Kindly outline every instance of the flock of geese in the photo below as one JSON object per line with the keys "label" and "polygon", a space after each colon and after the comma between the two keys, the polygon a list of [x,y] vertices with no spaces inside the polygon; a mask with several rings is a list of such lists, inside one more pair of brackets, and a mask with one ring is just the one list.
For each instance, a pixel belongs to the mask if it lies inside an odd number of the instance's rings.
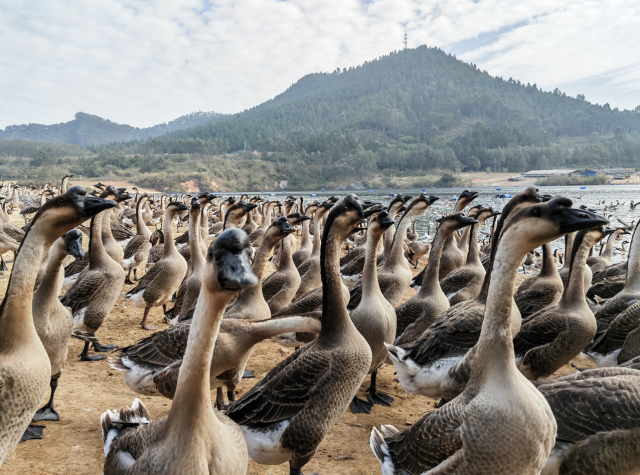
{"label": "flock of geese", "polygon": [[[609,220],[560,196],[551,197],[530,186],[509,200],[500,211],[473,203],[479,193],[463,191],[452,211],[439,217],[431,243],[419,242],[415,223],[439,198],[433,195],[395,196],[386,207],[351,195],[308,203],[290,196],[282,203],[244,195],[239,199],[210,194],[157,197],[97,183],[93,195],[80,186],[69,187],[69,175],[60,186],[37,189],[10,185],[1,189],[0,254],[14,252],[13,268],[0,310],[0,467],[21,440],[42,437],[42,428],[30,422],[61,419],[53,402],[72,336],[84,342],[81,361],[97,361],[113,350],[109,365],[122,373],[126,385],[137,394],[173,399],[167,416],[154,420],[139,398],[120,410],[106,410],[101,417],[106,474],[246,474],[249,458],[266,465],[289,463],[291,475],[300,475],[324,438],[346,410],[368,414],[374,405],[391,406],[394,398],[377,390],[376,379],[380,368],[392,363],[403,390],[438,400],[437,408],[403,431],[387,424],[372,430],[369,443],[384,475],[453,474],[640,474],[640,240],[633,225],[608,229]],[[125,283],[133,284],[125,296],[140,312],[142,329],[157,330],[147,322],[151,307],[162,307],[169,326],[123,349],[101,344],[96,335],[115,305]],[[252,371],[246,368],[256,344],[267,339],[297,349],[238,399],[235,388]],[[579,355],[597,362],[597,369],[576,368],[576,374],[550,379],[557,371]],[[611,265],[616,239],[632,233],[626,261]],[[27,223],[24,229],[11,223],[9,215],[18,208]],[[412,268],[428,253],[428,265],[414,278]],[[553,252],[550,243],[564,236],[565,253]],[[367,401],[355,395],[368,375]],[[520,267],[532,274],[515,290]],[[418,289],[414,296],[400,303],[411,285]],[[88,253],[82,251],[83,235],[89,235]],[[479,234],[493,220],[486,240]],[[50,401],[38,407],[50,386]],[[174,231],[187,226],[187,231],[176,237]],[[277,270],[264,278],[269,264]]]}

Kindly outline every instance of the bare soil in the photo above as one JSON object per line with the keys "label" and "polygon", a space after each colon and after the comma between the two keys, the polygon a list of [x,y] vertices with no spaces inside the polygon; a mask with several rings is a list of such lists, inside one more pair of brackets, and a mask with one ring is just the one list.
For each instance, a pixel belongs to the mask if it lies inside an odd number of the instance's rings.
{"label": "bare soil", "polygon": [[[120,373],[109,368],[107,360],[96,362],[81,362],[78,357],[82,349],[82,342],[71,338],[68,360],[56,394],[55,406],[61,416],[60,422],[45,422],[44,439],[22,442],[0,470],[0,474],[48,475],[53,474],[97,475],[102,473],[104,456],[99,418],[106,409],[117,409],[130,404],[136,396],[143,401],[154,419],[167,415],[172,401],[164,398],[141,396],[128,389]],[[369,448],[369,437],[373,426],[391,424],[402,430],[418,420],[434,408],[436,401],[422,396],[412,396],[403,391],[396,379],[393,366],[387,366],[379,372],[378,387],[381,392],[392,394],[395,400],[390,407],[374,406],[371,414],[352,414],[348,409],[323,440],[314,457],[305,468],[305,473],[318,472],[322,475],[359,475],[380,474],[380,466]],[[142,311],[121,299],[131,287],[126,285],[116,306],[97,334],[102,343],[128,346],[151,333],[141,329]],[[280,361],[290,354],[292,350],[283,348],[269,340],[258,345],[246,367],[255,371],[256,379],[244,379],[239,387],[242,395]],[[247,474],[255,475],[289,475],[288,464],[277,466],[262,466],[250,460]],[[150,323],[163,328],[161,308],[153,308],[150,314]],[[0,295],[4,295],[10,274],[6,272],[0,278]],[[574,373],[576,368],[569,365],[560,370],[554,377]],[[572,362],[578,367],[593,366],[589,361],[577,359]],[[366,400],[364,391],[370,383],[367,376],[358,395]],[[412,288],[405,295],[403,301],[416,294]],[[427,263],[424,258],[414,275]],[[20,225],[20,217],[15,213],[12,217]],[[519,275],[517,286],[526,276]],[[48,392],[42,402],[43,406],[49,396]],[[84,239],[84,248],[88,246],[88,239]],[[273,272],[271,266],[267,265],[268,273]],[[210,395],[215,399],[215,390]]]}

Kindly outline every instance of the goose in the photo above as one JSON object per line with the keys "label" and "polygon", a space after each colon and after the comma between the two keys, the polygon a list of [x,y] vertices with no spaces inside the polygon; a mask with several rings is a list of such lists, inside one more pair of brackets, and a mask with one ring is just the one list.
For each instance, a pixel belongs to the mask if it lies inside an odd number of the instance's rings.
{"label": "goose", "polygon": [[263,207],[263,212],[264,214],[262,224],[253,232],[249,236],[252,243],[255,247],[259,246],[261,240],[263,235],[272,223],[272,218],[273,206],[280,205],[276,200],[271,202],[267,202]]}
{"label": "goose", "polygon": [[382,426],[382,432],[374,427],[370,440],[371,448],[386,474],[458,473],[535,475],[540,473],[554,444],[557,425],[546,400],[518,370],[515,364],[511,328],[514,282],[520,263],[528,251],[559,237],[564,233],[604,224],[605,220],[594,214],[570,207],[572,203],[567,198],[557,197],[547,203],[535,204],[522,209],[513,216],[502,230],[491,270],[492,276],[481,334],[477,344],[468,384],[462,393],[449,403],[429,413],[411,427],[400,431],[391,426]]}
{"label": "goose", "polygon": [[2,255],[8,252],[17,252],[20,244],[18,241],[16,241],[6,234],[0,232],[0,273],[8,270]]}
{"label": "goose", "polygon": [[36,213],[40,208],[47,200],[49,198],[56,194],[51,190],[46,189],[40,194],[39,198],[33,197],[30,201],[26,202],[26,204],[21,210],[20,214],[27,222],[27,216]]}
{"label": "goose", "polygon": [[[411,269],[403,254],[404,237],[412,219],[425,211],[439,198],[435,196],[428,196],[422,193],[409,203],[399,222],[391,245],[382,265],[378,270],[378,280],[382,293],[392,306],[396,307],[411,283],[412,275]],[[350,311],[359,305],[362,293],[362,279],[349,288],[351,297],[348,307]]]}
{"label": "goose", "polygon": [[302,468],[310,460],[326,434],[349,406],[371,365],[371,351],[366,341],[352,323],[341,295],[339,258],[342,243],[363,218],[363,207],[355,195],[350,194],[334,206],[328,216],[322,236],[316,235],[321,241],[321,274],[324,291],[321,329],[318,338],[281,362],[250,390],[226,409],[225,413],[239,425],[245,437],[250,458],[259,463],[273,465],[289,462],[291,475],[302,475]]}
{"label": "goose", "polygon": [[[138,199],[136,206],[136,212],[139,218],[136,224],[136,235],[129,242],[124,249],[124,256],[122,262],[122,267],[128,271],[126,278],[125,283],[130,284],[134,284],[130,279],[132,269],[134,276],[134,280],[137,280],[137,267],[148,260],[148,254],[151,248],[150,238],[151,232],[142,218],[142,207],[149,199],[149,195],[143,194]],[[164,225],[166,229],[167,225],[165,221]]]}
{"label": "goose", "polygon": [[627,228],[617,228],[610,234],[605,248],[599,256],[595,256],[587,258],[587,264],[591,269],[592,273],[598,272],[603,270],[610,264],[615,241],[617,237],[623,234],[628,234]]}
{"label": "goose", "polygon": [[301,280],[301,282],[295,294],[294,299],[298,299],[308,292],[321,286],[320,269],[320,239],[317,238],[320,236],[320,228],[323,216],[329,211],[334,204],[324,201],[318,208],[314,214],[313,220],[314,232],[314,238],[312,251],[310,256],[298,268]]}
{"label": "goose", "polygon": [[5,296],[0,307],[0,467],[6,461],[27,428],[50,384],[51,376],[51,364],[46,351],[35,329],[32,309],[33,291],[39,265],[54,241],[87,219],[115,205],[114,202],[88,196],[83,187],[72,187],[66,194],[60,195],[44,204],[38,211],[30,223],[15,260]]}
{"label": "goose", "polygon": [[411,228],[407,230],[406,238],[410,241],[412,242],[416,241],[418,237],[418,233],[416,231],[416,227],[418,220],[419,219],[414,219],[416,220],[413,220]]}
{"label": "goose", "polygon": [[[196,473],[240,475],[247,473],[247,447],[237,426],[211,406],[209,372],[221,321],[226,305],[241,289],[256,285],[258,280],[249,267],[250,243],[247,235],[240,230],[230,229],[220,234],[207,253],[207,261],[203,274],[202,285],[193,321],[194,331],[190,333],[183,362],[184,370],[180,373],[173,403],[167,416],[151,422],[150,414],[139,400],[135,399],[131,408],[105,412],[101,417],[101,423],[105,454],[104,475],[113,475],[125,472],[163,474]],[[171,203],[174,212],[181,211],[182,203]],[[174,214],[165,213],[165,224]]]}
{"label": "goose", "polygon": [[307,207],[304,212],[304,216],[309,219],[302,221],[302,231],[301,244],[299,249],[292,254],[292,259],[297,269],[311,254],[313,246],[310,236],[309,229],[311,218],[318,208],[318,204],[314,203]]}
{"label": "goose", "polygon": [[64,306],[58,298],[64,277],[62,270],[63,260],[69,255],[81,259],[85,256],[82,250],[82,233],[74,228],[55,241],[47,261],[41,282],[33,296],[32,309],[35,329],[47,353],[51,365],[50,398],[44,407],[40,408],[33,417],[34,421],[44,420],[57,421],[61,419],[54,407],[54,396],[67,359],[69,340],[72,332],[73,318],[70,309]]}
{"label": "goose", "polygon": [[151,235],[150,240],[151,246],[148,257],[147,264],[154,264],[159,261],[162,257],[164,252],[164,234],[161,229],[156,229]]}
{"label": "goose", "polygon": [[112,351],[116,347],[112,345],[100,345],[95,335],[112,310],[116,303],[123,285],[125,276],[122,267],[107,254],[101,240],[102,232],[103,217],[101,213],[91,219],[91,232],[89,244],[89,265],[80,275],[61,300],[62,304],[70,308],[73,316],[72,336],[84,341],[84,348],[80,356],[81,361],[98,361],[106,358],[102,355],[88,355],[89,345],[92,344],[95,351],[102,352]]}
{"label": "goose", "polygon": [[[457,246],[453,235],[449,235],[449,237],[445,243],[442,252],[440,260],[440,270],[439,274],[441,279],[445,278],[453,270],[465,264],[466,255]],[[472,192],[468,190],[464,190],[459,197],[456,203],[453,213],[462,212],[466,206],[479,196],[479,192]]]}
{"label": "goose", "polygon": [[423,282],[417,294],[401,305],[396,308],[397,322],[397,328],[396,332],[397,344],[407,343],[416,339],[445,311],[450,307],[447,297],[441,288],[439,279],[440,259],[444,244],[450,234],[466,226],[478,223],[475,219],[465,217],[461,212],[438,219],[440,224],[433,243]]}
{"label": "goose", "polygon": [[225,212],[223,221],[212,226],[209,231],[209,234],[216,234],[223,230],[239,226],[244,219],[247,213],[253,209],[258,205],[251,203],[247,203],[242,201],[236,202],[234,200],[234,204]]}
{"label": "goose", "polygon": [[635,475],[640,467],[640,455],[637,449],[640,438],[640,372],[632,367],[625,367],[590,369],[554,380],[534,383],[549,405],[557,422],[558,429],[555,444],[541,474],[546,475],[568,474],[583,475]]}
{"label": "goose", "polygon": [[[516,292],[514,298],[516,305],[523,319],[543,309],[554,306],[559,302],[563,294],[564,286],[554,262],[550,243],[545,243],[542,247],[542,267],[540,272],[536,275],[524,280]],[[571,246],[573,246],[573,234],[571,240]],[[567,258],[565,262],[571,261]]]}
{"label": "goose", "polygon": [[[139,281],[136,287],[128,291],[124,299],[130,300],[135,308],[144,308],[143,318],[140,324],[144,330],[154,330],[158,327],[147,325],[148,313],[152,307],[162,306],[166,314],[166,304],[177,290],[182,282],[187,271],[187,262],[179,253],[173,240],[173,218],[179,213],[190,208],[179,202],[171,202],[166,208],[164,222],[164,250],[163,257]],[[144,195],[138,203],[139,207]]]}
{"label": "goose", "polygon": [[514,345],[517,365],[521,372],[529,379],[547,378],[578,355],[592,340],[596,331],[596,320],[585,299],[583,274],[589,250],[595,243],[604,236],[604,230],[600,227],[581,231],[577,234],[573,247],[569,280],[561,299],[558,303],[543,309],[524,319],[520,331],[514,338]]}
{"label": "goose", "polygon": [[[461,393],[469,376],[471,364],[475,353],[474,346],[478,340],[483,322],[489,286],[491,279],[491,273],[487,272],[479,295],[473,301],[461,302],[451,307],[444,313],[415,341],[402,346],[388,346],[390,358],[396,369],[399,382],[405,390],[411,394],[420,394],[431,398],[449,400]],[[529,187],[511,199],[502,210],[502,215],[492,241],[491,259],[495,257],[496,246],[502,229],[511,216],[521,209],[533,203],[539,203],[548,197],[539,194],[537,188]],[[511,307],[512,315],[512,334],[519,333],[521,318],[515,302]]]}
{"label": "goose", "polygon": [[[468,251],[465,265],[454,270],[446,277],[440,281],[440,286],[449,300],[450,306],[460,302],[474,299],[480,291],[484,277],[486,273],[480,259],[478,237],[479,228],[485,220],[492,216],[495,212],[490,208],[482,208],[470,216],[479,222],[464,229],[463,240],[467,234],[468,247]],[[471,232],[467,233],[467,229],[471,229]]]}
{"label": "goose", "polygon": [[[583,353],[594,360],[599,367],[614,366],[621,347],[609,351],[607,342],[608,338],[603,337],[611,323],[617,319],[623,312],[631,307],[640,300],[640,238],[637,238],[638,226],[636,226],[631,240],[624,289],[603,304],[600,310],[595,313],[596,322],[598,326],[596,335],[592,344]],[[625,317],[616,324],[616,334],[629,323]],[[621,327],[617,326],[624,321],[627,322]],[[600,339],[604,342],[599,344]]]}
{"label": "goose", "polygon": [[417,269],[418,263],[420,259],[429,253],[431,248],[431,244],[424,243],[417,241],[406,243],[406,248],[404,254],[405,258],[414,266],[414,269]]}
{"label": "goose", "polygon": [[356,413],[365,413],[369,414],[374,404],[389,406],[393,400],[393,397],[378,392],[376,386],[377,372],[388,359],[388,355],[384,343],[393,343],[396,333],[396,317],[394,308],[384,297],[380,289],[377,278],[377,249],[384,234],[395,222],[388,217],[388,212],[383,210],[374,215],[368,227],[368,234],[366,260],[363,272],[363,295],[359,306],[350,313],[351,319],[356,328],[369,344],[372,356],[372,361],[368,372],[371,376],[370,386],[367,390],[368,396],[368,401],[362,401],[355,395],[351,403],[351,412]]}
{"label": "goose", "polygon": [[[262,282],[262,290],[264,298],[268,304],[272,315],[290,304],[300,284],[301,279],[293,261],[292,256],[295,243],[295,237],[291,235],[286,237],[282,241],[282,256],[278,270]],[[302,216],[304,222],[310,219],[308,216]]]}

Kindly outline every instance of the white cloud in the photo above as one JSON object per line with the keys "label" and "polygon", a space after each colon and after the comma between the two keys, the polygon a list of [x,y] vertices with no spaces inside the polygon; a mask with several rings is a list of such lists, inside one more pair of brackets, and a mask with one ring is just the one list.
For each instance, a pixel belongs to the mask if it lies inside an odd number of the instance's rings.
{"label": "white cloud", "polygon": [[640,33],[640,4],[634,0],[540,0],[532,3],[507,0],[374,0],[364,3],[358,0],[290,1],[262,0],[181,1],[157,0],[62,0],[10,2],[0,1],[0,126],[32,122],[53,123],[70,120],[75,112],[82,111],[136,126],[149,126],[195,110],[240,111],[272,98],[305,74],[358,64],[401,47],[405,27],[409,33],[409,46],[427,44],[448,50],[465,43],[463,58],[492,73],[537,84],[546,89],[558,87],[572,94],[583,92],[591,99],[625,108],[640,105]]}

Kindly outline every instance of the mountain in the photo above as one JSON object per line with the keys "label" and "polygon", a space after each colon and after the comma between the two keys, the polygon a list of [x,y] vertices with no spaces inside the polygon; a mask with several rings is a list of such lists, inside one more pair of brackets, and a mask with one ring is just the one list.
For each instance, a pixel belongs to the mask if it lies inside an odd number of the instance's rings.
{"label": "mountain", "polygon": [[34,124],[7,126],[4,131],[0,130],[0,140],[19,139],[33,141],[61,143],[74,143],[82,146],[97,145],[114,142],[126,142],[136,140],[144,140],[178,130],[196,126],[206,123],[224,120],[229,116],[214,112],[195,112],[180,117],[168,123],[159,124],[148,128],[139,128],[113,122],[94,115],[78,112],[75,116],[74,120],[64,123],[49,125]]}

